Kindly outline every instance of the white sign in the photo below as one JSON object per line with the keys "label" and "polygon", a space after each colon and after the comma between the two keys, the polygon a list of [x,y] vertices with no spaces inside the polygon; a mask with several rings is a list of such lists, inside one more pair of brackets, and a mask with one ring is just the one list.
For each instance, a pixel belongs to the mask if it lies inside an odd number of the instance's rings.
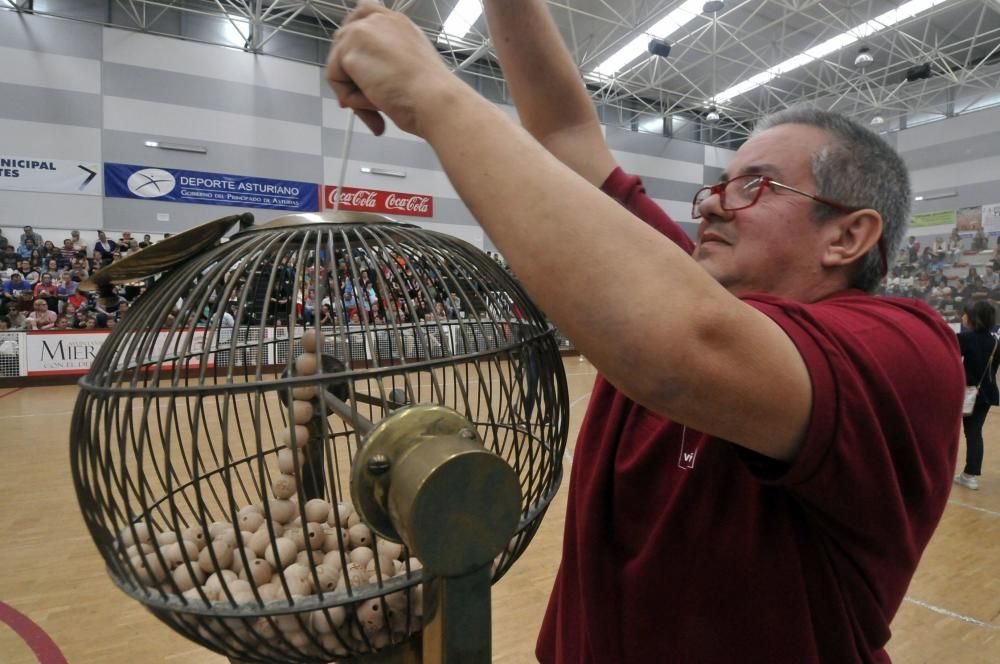
{"label": "white sign", "polygon": [[0,189],[20,191],[29,191],[100,196],[103,191],[102,169],[99,163],[73,160],[57,160],[0,153]]}
{"label": "white sign", "polygon": [[27,352],[27,375],[75,374],[86,373],[108,335],[109,331],[93,332],[49,332],[42,331],[25,334]]}
{"label": "white sign", "polygon": [[995,203],[982,206],[982,222],[985,232],[993,231],[994,232],[1000,231],[1000,203]]}

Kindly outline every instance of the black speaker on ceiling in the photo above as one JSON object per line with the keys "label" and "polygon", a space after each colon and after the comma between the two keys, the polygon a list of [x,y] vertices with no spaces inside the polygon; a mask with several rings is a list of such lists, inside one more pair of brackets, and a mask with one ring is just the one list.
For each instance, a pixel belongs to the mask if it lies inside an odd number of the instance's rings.
{"label": "black speaker on ceiling", "polygon": [[917,65],[906,70],[905,79],[908,82],[912,82],[918,80],[930,78],[932,73],[930,62],[919,65]]}
{"label": "black speaker on ceiling", "polygon": [[671,53],[671,45],[666,40],[655,38],[649,42],[648,49],[651,54],[665,58]]}

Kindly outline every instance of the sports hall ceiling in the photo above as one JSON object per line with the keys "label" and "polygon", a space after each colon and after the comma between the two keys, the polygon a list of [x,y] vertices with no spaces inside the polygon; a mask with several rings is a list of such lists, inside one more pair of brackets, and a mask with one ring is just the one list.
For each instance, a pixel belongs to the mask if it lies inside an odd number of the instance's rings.
{"label": "sports hall ceiling", "polygon": [[[724,0],[714,12],[708,11],[704,0],[549,0],[550,8],[605,121],[661,134],[684,128],[697,139],[729,147],[738,147],[758,117],[802,100],[846,113],[882,131],[890,131],[1000,104],[1000,0]],[[0,0],[0,7],[14,11],[29,11],[212,42],[241,46],[247,50],[318,63],[324,60],[328,40],[354,1],[326,0]],[[505,91],[482,16],[460,35],[446,35],[441,29],[460,0],[386,0],[421,26],[450,63],[492,99],[503,100]],[[651,31],[668,15],[673,22],[664,39],[672,47],[667,57],[651,56],[645,48]],[[637,38],[642,53],[620,65],[604,65],[610,56]],[[863,46],[872,60],[865,65],[854,62]],[[205,22],[215,22],[218,30],[204,30]],[[596,77],[592,73],[603,65],[606,73]],[[479,14],[474,0],[470,19]],[[743,82],[745,91],[732,89]]]}

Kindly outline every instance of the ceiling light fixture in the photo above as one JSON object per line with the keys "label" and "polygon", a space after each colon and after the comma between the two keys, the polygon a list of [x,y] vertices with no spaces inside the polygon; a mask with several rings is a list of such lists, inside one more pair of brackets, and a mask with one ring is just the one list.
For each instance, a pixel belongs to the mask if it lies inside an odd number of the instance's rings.
{"label": "ceiling light fixture", "polygon": [[407,175],[405,171],[370,167],[361,167],[361,172],[368,174],[405,178]]}
{"label": "ceiling light fixture", "polygon": [[589,73],[587,77],[592,79],[609,78],[642,55],[646,54],[651,39],[665,40],[671,35],[682,28],[699,15],[703,0],[688,0],[678,8],[671,12],[654,24],[648,29],[640,33],[627,44],[609,57]]}
{"label": "ceiling light fixture", "polygon": [[863,68],[866,66],[871,64],[874,60],[873,56],[872,56],[868,47],[861,47],[854,61],[855,66]]}
{"label": "ceiling light fixture", "polygon": [[170,143],[151,140],[146,140],[144,143],[145,146],[167,150],[205,154],[207,153],[207,147],[199,145]]}
{"label": "ceiling light fixture", "polygon": [[705,2],[702,8],[702,13],[707,14],[713,14],[717,13],[721,11],[725,8],[725,3],[721,0],[710,0],[707,2]]}
{"label": "ceiling light fixture", "polygon": [[819,44],[717,94],[715,98],[721,103],[748,92],[767,83],[780,75],[785,74],[842,49],[860,40],[865,39],[900,22],[917,15],[942,3],[947,0],[912,0],[898,7]]}
{"label": "ceiling light fixture", "polygon": [[952,191],[935,194],[925,195],[919,195],[914,197],[914,201],[927,201],[947,198],[956,197],[958,192]]}
{"label": "ceiling light fixture", "polygon": [[479,19],[482,14],[482,4],[480,0],[460,0],[445,21],[437,38],[438,43],[448,43],[456,39],[462,39],[468,34],[472,27]]}
{"label": "ceiling light fixture", "polygon": [[883,125],[885,121],[882,115],[876,115],[870,119],[870,124],[873,126],[878,126]]}
{"label": "ceiling light fixture", "polygon": [[713,108],[706,115],[706,121],[714,124],[720,120],[720,115],[717,110]]}

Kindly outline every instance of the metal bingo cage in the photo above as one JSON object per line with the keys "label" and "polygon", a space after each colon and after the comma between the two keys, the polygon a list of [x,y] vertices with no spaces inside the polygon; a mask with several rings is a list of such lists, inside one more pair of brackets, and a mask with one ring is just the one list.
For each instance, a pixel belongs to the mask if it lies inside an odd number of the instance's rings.
{"label": "metal bingo cage", "polygon": [[[461,240],[369,214],[339,212],[285,216],[257,226],[243,214],[239,233],[192,252],[198,228],[173,237],[108,268],[128,275],[162,273],[111,334],[80,386],[71,432],[72,471],[82,514],[113,581],[177,632],[238,662],[282,662],[459,660],[441,656],[455,642],[462,661],[489,661],[489,589],[525,551],[560,483],[568,422],[567,387],[553,329],[515,281],[485,254]],[[450,608],[461,615],[435,627],[433,638],[421,637]]]}

